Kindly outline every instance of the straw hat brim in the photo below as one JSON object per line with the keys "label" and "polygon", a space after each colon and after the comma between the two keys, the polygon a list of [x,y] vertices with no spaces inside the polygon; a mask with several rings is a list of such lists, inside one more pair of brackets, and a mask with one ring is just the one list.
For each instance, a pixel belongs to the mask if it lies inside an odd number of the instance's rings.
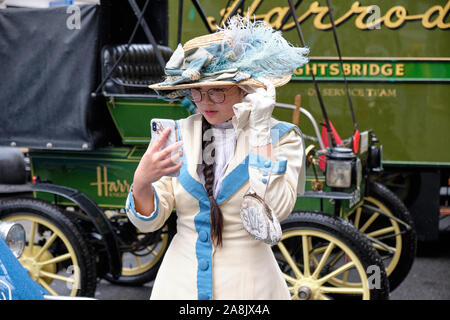
{"label": "straw hat brim", "polygon": [[[263,83],[254,78],[250,78],[239,82],[231,81],[200,81],[174,85],[161,85],[164,83],[159,83],[150,85],[149,88],[156,90],[168,90],[185,89],[203,87],[220,87],[233,85],[259,87],[266,87]],[[213,44],[226,41],[231,45],[230,42],[225,36],[223,32],[218,32],[205,35],[194,38],[186,42],[183,47],[184,51],[197,47],[206,47]],[[276,87],[283,86],[291,80],[292,75],[289,74],[279,78],[266,78],[264,79],[270,82]]]}
{"label": "straw hat brim", "polygon": [[[243,86],[262,87],[266,88],[263,83],[255,79],[250,78],[239,82],[231,81],[200,81],[189,83],[174,85],[168,85],[164,86],[159,84],[153,84],[148,87],[155,90],[168,90],[185,89],[203,87],[221,87],[235,85]],[[291,80],[291,75],[287,75],[280,78],[266,78],[266,80],[272,83],[275,87],[279,87],[284,85]]]}

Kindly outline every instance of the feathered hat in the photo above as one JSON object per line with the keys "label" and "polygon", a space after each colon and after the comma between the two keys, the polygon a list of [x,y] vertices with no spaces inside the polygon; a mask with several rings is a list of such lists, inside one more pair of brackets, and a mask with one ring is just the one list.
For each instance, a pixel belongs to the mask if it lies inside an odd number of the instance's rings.
{"label": "feathered hat", "polygon": [[294,69],[301,67],[308,62],[309,48],[294,47],[283,38],[281,32],[275,30],[264,21],[254,21],[237,15],[229,20],[226,27],[218,29],[218,32],[194,38],[185,43],[184,46],[179,45],[165,66],[166,80],[162,82],[148,86],[156,91],[163,90],[187,89],[197,87],[216,87],[234,85],[264,87],[263,83],[257,79],[263,78],[271,82],[276,87],[282,86],[290,81]]}

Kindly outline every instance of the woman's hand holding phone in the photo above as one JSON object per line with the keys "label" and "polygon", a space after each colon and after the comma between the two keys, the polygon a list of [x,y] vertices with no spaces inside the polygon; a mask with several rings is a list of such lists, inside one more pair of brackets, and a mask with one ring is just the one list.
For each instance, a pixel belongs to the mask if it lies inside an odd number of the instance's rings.
{"label": "woman's hand holding phone", "polygon": [[135,172],[133,182],[133,193],[136,210],[142,214],[149,214],[154,211],[154,203],[152,185],[155,182],[165,175],[175,172],[181,168],[182,162],[180,159],[182,155],[182,150],[180,150],[169,157],[169,155],[181,146],[183,142],[179,141],[170,145],[165,148],[161,149],[169,136],[171,129],[167,127],[160,136],[156,140],[150,143],[139,164]]}

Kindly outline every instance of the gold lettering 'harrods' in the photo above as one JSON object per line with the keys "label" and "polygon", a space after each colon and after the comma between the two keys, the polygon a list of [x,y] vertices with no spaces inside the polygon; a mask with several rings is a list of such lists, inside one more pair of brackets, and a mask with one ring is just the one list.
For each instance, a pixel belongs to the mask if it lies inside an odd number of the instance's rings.
{"label": "gold lettering 'harrods'", "polygon": [[97,186],[97,196],[102,197],[102,196],[107,197],[121,197],[129,193],[130,185],[126,180],[121,181],[117,179],[116,181],[108,181],[108,174],[107,167],[102,167],[98,166],[96,167],[97,177],[96,182],[90,183],[91,186]]}
{"label": "gold lettering 'harrods'", "polygon": [[[438,28],[444,30],[450,28],[450,23],[446,22],[447,17],[450,9],[450,0],[449,0],[445,6],[437,5],[433,5],[428,8],[422,13],[411,14],[404,6],[399,5],[393,6],[384,12],[384,15],[370,19],[373,15],[374,5],[364,6],[358,1],[354,1],[346,12],[339,17],[335,17],[335,23],[337,27],[352,17],[356,15],[355,25],[358,29],[365,30],[373,30],[379,25],[383,25],[390,29],[395,29],[400,27],[407,22],[419,20],[424,28],[429,29]],[[264,13],[256,12],[264,0],[254,0],[248,8],[243,14],[239,8],[237,12],[245,16],[247,14],[257,20],[264,20],[277,30],[287,31],[295,27],[295,22],[290,22],[283,25],[282,22],[289,13],[289,7],[274,7]],[[298,18],[300,23],[315,15],[313,22],[314,27],[319,30],[328,30],[332,28],[331,23],[325,23],[324,20],[328,15],[328,7],[320,5],[318,1],[312,1],[307,9],[302,9]],[[215,17],[209,16],[207,20],[213,32],[217,29],[217,24],[221,19],[224,23],[240,1],[236,0],[229,7],[223,8],[219,11],[221,18],[217,20]]]}

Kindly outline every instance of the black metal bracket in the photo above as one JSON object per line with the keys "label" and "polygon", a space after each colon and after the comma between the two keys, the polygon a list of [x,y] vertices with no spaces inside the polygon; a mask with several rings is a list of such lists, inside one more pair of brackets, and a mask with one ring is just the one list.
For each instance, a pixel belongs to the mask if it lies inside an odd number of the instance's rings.
{"label": "black metal bracket", "polygon": [[[128,53],[129,47],[133,40],[139,27],[145,25],[147,28],[149,33],[147,33],[145,27],[144,30],[146,36],[152,38],[155,44],[152,43],[159,63],[161,63],[160,57],[162,60],[162,66],[164,70],[165,64],[164,59],[162,59],[162,56],[146,23],[144,19],[144,14],[151,0],[146,1],[141,11],[133,0],[135,7],[132,6],[134,12],[138,18],[132,33],[129,40],[125,46],[125,49],[116,61],[115,63],[93,93],[91,93],[91,98],[96,98],[108,79],[109,79],[114,71],[127,53]],[[144,24],[141,23],[144,21]]]}
{"label": "black metal bracket", "polygon": [[153,35],[151,32],[149,27],[145,19],[140,19],[140,16],[144,14],[142,13],[140,9],[135,0],[128,0],[130,5],[132,8],[147,38],[152,45],[155,52],[156,57],[162,69],[164,70],[166,64],[164,59]]}

